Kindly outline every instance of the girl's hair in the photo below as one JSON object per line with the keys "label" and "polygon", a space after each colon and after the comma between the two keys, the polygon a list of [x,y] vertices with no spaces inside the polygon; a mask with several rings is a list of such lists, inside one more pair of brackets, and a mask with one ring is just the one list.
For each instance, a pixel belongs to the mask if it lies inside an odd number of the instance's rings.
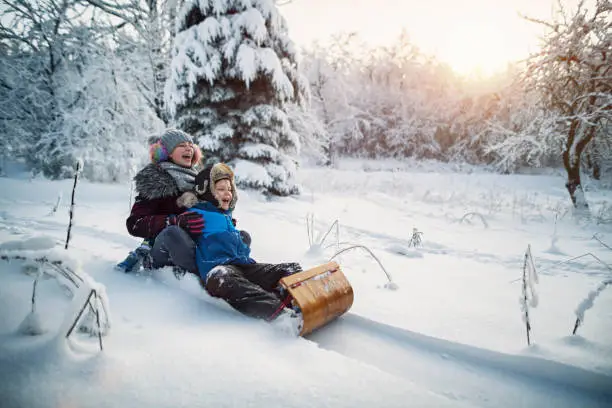
{"label": "girl's hair", "polygon": [[[170,160],[170,155],[160,139],[159,139],[152,144],[151,143],[149,150],[150,158],[152,163],[158,163]],[[193,143],[194,153],[191,162],[192,167],[199,163],[202,158],[202,153],[200,147]]]}

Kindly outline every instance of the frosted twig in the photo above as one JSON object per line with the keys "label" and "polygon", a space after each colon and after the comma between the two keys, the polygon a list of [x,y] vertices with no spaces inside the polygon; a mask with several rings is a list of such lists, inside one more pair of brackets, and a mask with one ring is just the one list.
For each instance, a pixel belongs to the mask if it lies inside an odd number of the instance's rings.
{"label": "frosted twig", "polygon": [[328,230],[322,238],[319,243],[320,246],[322,246],[325,240],[329,234],[332,230],[335,225],[336,227],[336,232],[337,242],[339,239],[339,225],[338,220],[335,220],[332,224]]}
{"label": "frosted twig", "polygon": [[603,281],[595,290],[590,292],[587,296],[578,306],[575,312],[576,316],[576,319],[572,333],[572,335],[575,335],[579,326],[584,322],[584,318],[586,311],[590,309],[593,305],[595,300],[608,285],[612,285],[612,279]]}
{"label": "frosted twig", "polygon": [[595,233],[593,236],[594,239],[598,241],[601,245],[610,250],[612,250],[612,247],[611,247],[606,244],[601,240],[599,238]]}
{"label": "frosted twig", "polygon": [[42,264],[51,268],[55,270],[59,274],[65,278],[73,284],[75,288],[78,288],[83,281],[81,277],[69,267],[60,261],[51,261],[45,256],[33,258],[29,258],[21,255],[13,255],[9,256],[4,254],[0,255],[0,259],[9,261],[11,259],[28,261],[29,260]]}
{"label": "frosted twig", "polygon": [[586,253],[581,255],[571,258],[567,260],[561,261],[550,266],[546,268],[540,270],[540,274],[541,273],[554,267],[557,266],[585,257],[590,256],[592,257],[604,266],[610,271],[612,272],[612,267],[611,267],[596,256],[591,253]]}
{"label": "frosted twig", "polygon": [[81,160],[77,160],[76,165],[76,169],[74,177],[74,182],[72,192],[70,209],[69,216],[69,221],[65,245],[65,249],[68,249],[69,241],[70,241],[72,224],[73,224],[74,208],[75,192],[80,172],[81,172],[83,165]]}
{"label": "frosted twig", "polygon": [[[591,253],[590,252],[585,254],[584,254],[562,261],[553,264],[548,267],[549,268],[540,269],[540,273],[547,271],[550,269],[554,268],[556,266],[562,265],[568,263],[577,259],[583,258],[586,256],[590,256],[592,257],[612,272],[612,268],[606,263]],[[509,282],[507,283],[513,283],[517,282],[522,279],[520,278],[516,278],[518,279],[513,279]]]}
{"label": "frosted twig", "polygon": [[[558,262],[546,268],[540,270],[539,272],[541,273],[545,271],[549,270],[557,266],[568,263],[575,260],[588,256],[592,257],[600,263],[606,268],[612,272],[612,267],[611,267],[596,256],[591,253],[586,253],[581,255],[562,261]],[[513,283],[518,281],[522,278],[518,278],[516,279],[512,280],[508,283]]]}
{"label": "frosted twig", "polygon": [[486,220],[483,215],[477,212],[469,212],[471,213],[467,213],[460,219],[459,223],[463,223],[463,221],[468,220],[468,218],[474,217],[474,216],[480,219],[482,223],[485,228],[488,228],[489,226]]}
{"label": "frosted twig", "polygon": [[55,215],[61,203],[62,198],[62,194],[61,190],[58,194],[58,196],[55,204],[51,211],[48,215]]}
{"label": "frosted twig", "polygon": [[[68,338],[72,333],[83,313],[88,305],[93,308],[91,305],[91,297],[93,296],[97,299],[97,292],[93,288],[89,293],[86,300],[81,308],[72,324],[68,330],[65,337]],[[98,325],[98,334],[100,350],[103,350],[101,334],[102,330],[101,329],[97,308],[95,308],[97,327]]]}
{"label": "frosted twig", "polygon": [[352,249],[359,248],[366,250],[373,258],[379,265],[385,274],[389,282],[389,283],[393,283],[392,279],[390,275],[384,267],[378,257],[367,247],[363,245],[352,245],[348,247],[338,251],[333,255],[329,258],[329,261],[333,260],[334,258],[342,253]]}
{"label": "frosted twig", "polygon": [[536,307],[537,305],[537,294],[535,291],[534,284],[538,282],[537,272],[536,271],[531,252],[531,247],[529,244],[525,252],[522,279],[522,287],[521,308],[523,312],[523,319],[525,324],[526,330],[527,343],[529,347],[531,341],[530,336],[531,327],[529,315],[529,306]]}
{"label": "frosted twig", "polygon": [[309,244],[309,246],[312,246],[314,241],[314,214],[310,213],[309,212],[306,216],[306,225]]}
{"label": "frosted twig", "polygon": [[131,212],[132,204],[133,192],[134,188],[134,184],[132,181],[130,184],[130,188],[129,203],[128,212]]}
{"label": "frosted twig", "polygon": [[34,313],[36,312],[36,293],[37,285],[39,280],[42,276],[42,271],[40,267],[37,274],[37,275],[33,283],[32,297],[31,300],[31,312]]}

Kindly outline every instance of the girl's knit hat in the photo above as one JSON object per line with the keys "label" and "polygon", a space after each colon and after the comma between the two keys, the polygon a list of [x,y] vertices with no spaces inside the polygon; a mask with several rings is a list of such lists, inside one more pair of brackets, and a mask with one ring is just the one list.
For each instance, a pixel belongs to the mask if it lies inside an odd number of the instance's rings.
{"label": "girl's knit hat", "polygon": [[200,148],[193,143],[193,137],[187,133],[178,129],[174,129],[170,128],[165,130],[161,137],[154,142],[150,147],[150,158],[153,163],[157,163],[169,160],[172,151],[180,144],[186,142],[192,144],[194,148],[194,154],[192,158],[192,166],[199,162],[202,156]]}

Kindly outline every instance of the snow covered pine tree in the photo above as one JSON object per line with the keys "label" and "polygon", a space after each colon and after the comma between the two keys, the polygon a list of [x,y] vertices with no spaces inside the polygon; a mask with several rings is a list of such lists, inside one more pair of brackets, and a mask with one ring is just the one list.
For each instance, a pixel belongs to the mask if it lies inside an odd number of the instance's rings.
{"label": "snow covered pine tree", "polygon": [[273,0],[192,0],[184,3],[177,16],[176,33],[169,76],[165,90],[166,105],[175,126],[194,135],[209,162],[225,162],[234,166],[237,184],[243,187],[254,188],[269,194],[284,195],[298,193],[298,188],[293,179],[297,164],[296,157],[299,152],[299,137],[290,125],[285,108],[289,102],[301,102],[307,91],[306,82],[298,75],[295,48],[289,38],[285,20],[279,13]]}

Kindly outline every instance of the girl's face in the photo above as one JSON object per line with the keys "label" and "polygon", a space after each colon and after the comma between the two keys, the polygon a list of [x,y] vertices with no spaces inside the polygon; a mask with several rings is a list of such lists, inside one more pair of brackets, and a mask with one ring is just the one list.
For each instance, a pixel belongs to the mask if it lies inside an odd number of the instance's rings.
{"label": "girl's face", "polygon": [[220,203],[220,207],[224,210],[228,210],[233,197],[232,187],[230,182],[227,178],[216,182],[214,188],[213,197]]}
{"label": "girl's face", "polygon": [[171,161],[180,166],[188,168],[192,167],[192,161],[195,151],[192,143],[187,142],[183,142],[176,146],[170,155]]}

